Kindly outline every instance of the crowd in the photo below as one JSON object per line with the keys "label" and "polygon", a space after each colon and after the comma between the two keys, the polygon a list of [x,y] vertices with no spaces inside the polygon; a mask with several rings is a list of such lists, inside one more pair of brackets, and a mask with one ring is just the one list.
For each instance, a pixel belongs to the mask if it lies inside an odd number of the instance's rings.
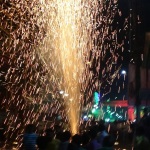
{"label": "crowd", "polygon": [[[114,144],[117,138],[117,136],[116,132],[112,132],[112,131],[108,133],[108,130],[106,129],[106,125],[104,121],[100,121],[97,123],[93,123],[88,130],[81,130],[80,134],[78,134],[72,135],[70,131],[64,131],[59,126],[52,128],[46,129],[44,134],[40,136],[38,136],[35,132],[35,128],[33,124],[31,124],[27,125],[23,139],[23,142],[22,149],[27,150],[79,150],[113,150],[114,148]],[[148,114],[147,110],[144,110],[144,115],[141,119],[137,124],[131,124],[130,126],[131,130],[133,133],[133,144],[134,150],[150,150],[150,117]],[[115,124],[114,123],[114,127],[111,128],[115,128]]]}
{"label": "crowd", "polygon": [[[106,129],[106,125],[104,121],[99,121],[98,123],[94,123],[86,130],[81,130],[80,134],[78,134],[72,135],[70,131],[63,131],[59,125],[55,128],[50,128],[46,129],[44,133],[42,135],[38,135],[35,131],[35,126],[32,124],[27,125],[25,131],[23,138],[23,142],[22,149],[25,150],[77,150],[113,150],[114,148],[114,144],[116,140],[118,135],[117,135],[115,130],[113,133],[113,130],[108,133],[108,129]],[[147,110],[144,110],[144,115],[138,123],[139,124],[130,124],[130,128],[133,134],[131,141],[133,138],[133,144],[134,150],[150,150],[150,117],[148,114]],[[117,124],[114,123],[114,126],[111,128],[114,129]],[[127,139],[123,140],[127,141]]]}
{"label": "crowd", "polygon": [[45,134],[41,136],[39,136],[35,133],[35,129],[33,124],[31,124],[27,125],[23,139],[23,149],[28,150],[37,150],[35,149],[44,150],[106,150],[104,149],[112,150],[114,144],[115,138],[107,133],[104,123],[100,123],[99,125],[95,125],[90,128],[89,130],[84,132],[80,134],[76,134],[72,136],[70,131],[60,131],[62,130],[57,131],[53,129],[49,128],[50,129],[46,129]]}

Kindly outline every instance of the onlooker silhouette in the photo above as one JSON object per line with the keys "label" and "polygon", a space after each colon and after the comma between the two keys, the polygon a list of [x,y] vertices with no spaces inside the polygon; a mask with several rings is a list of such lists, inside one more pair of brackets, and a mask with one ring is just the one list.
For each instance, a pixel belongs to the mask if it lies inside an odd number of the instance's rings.
{"label": "onlooker silhouette", "polygon": [[58,132],[57,134],[56,132],[56,136],[55,140],[54,138],[49,142],[46,150],[58,150],[59,149],[60,141],[62,134],[62,132]]}
{"label": "onlooker silhouette", "polygon": [[105,137],[109,135],[108,134],[105,128],[105,127],[104,123],[100,123],[99,126],[99,132],[97,136],[97,140],[100,145],[100,149],[102,146],[102,144]]}
{"label": "onlooker silhouette", "polygon": [[23,137],[23,146],[25,150],[36,150],[36,141],[38,136],[35,132],[35,126],[32,124],[28,124],[25,129],[25,133]]}
{"label": "onlooker silhouette", "polygon": [[80,146],[81,142],[81,136],[77,134],[72,137],[72,141],[73,142],[69,143],[68,148],[67,150],[86,150]]}
{"label": "onlooker silhouette", "polygon": [[71,134],[69,131],[66,131],[62,133],[62,135],[61,142],[59,146],[59,150],[67,150],[68,146],[70,142]]}
{"label": "onlooker silhouette", "polygon": [[92,128],[89,133],[91,138],[91,140],[87,147],[87,150],[98,150],[96,149],[100,148],[100,144],[98,143],[97,138],[98,129],[96,127],[96,126]]}
{"label": "onlooker silhouette", "polygon": [[109,136],[105,136],[103,140],[102,146],[103,147],[97,150],[113,150],[114,140],[111,136],[107,135]]}
{"label": "onlooker silhouette", "polygon": [[140,127],[137,127],[136,132],[136,136],[134,146],[134,150],[150,150],[150,146],[149,141],[145,135],[144,128],[142,126],[138,126]]}
{"label": "onlooker silhouette", "polygon": [[40,150],[46,150],[47,147],[49,142],[51,142],[54,136],[54,133],[52,129],[46,129],[45,134],[45,136],[40,136],[38,137],[36,143],[37,141],[37,145],[39,149]]}

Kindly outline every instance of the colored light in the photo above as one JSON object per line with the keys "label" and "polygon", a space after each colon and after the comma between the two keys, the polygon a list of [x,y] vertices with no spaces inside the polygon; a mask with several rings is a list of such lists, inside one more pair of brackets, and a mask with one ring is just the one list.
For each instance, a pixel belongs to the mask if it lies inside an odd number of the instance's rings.
{"label": "colored light", "polygon": [[84,119],[85,119],[89,118],[85,115],[83,118]]}
{"label": "colored light", "polygon": [[111,119],[107,118],[106,117],[105,122],[109,122],[110,120]]}
{"label": "colored light", "polygon": [[92,112],[93,114],[96,110],[94,107],[92,110]]}

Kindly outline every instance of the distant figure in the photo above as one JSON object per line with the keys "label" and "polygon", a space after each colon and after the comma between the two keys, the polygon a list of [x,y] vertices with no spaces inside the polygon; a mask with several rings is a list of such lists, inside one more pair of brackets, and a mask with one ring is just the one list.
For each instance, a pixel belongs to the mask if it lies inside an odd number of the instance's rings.
{"label": "distant figure", "polygon": [[147,123],[149,115],[147,114],[149,113],[148,108],[145,107],[143,110],[143,116],[140,121],[140,123],[145,124],[149,123],[148,122]]}
{"label": "distant figure", "polygon": [[85,149],[87,149],[88,144],[90,140],[90,136],[88,132],[86,132],[82,134],[82,139],[81,137],[82,141],[81,140],[82,143],[82,147]]}
{"label": "distant figure", "polygon": [[60,146],[62,133],[61,131],[56,133],[56,137],[54,138],[49,142],[46,150],[58,150],[59,148],[59,144]]}
{"label": "distant figure", "polygon": [[144,114],[140,121],[139,122],[139,126],[142,126],[144,128],[144,132],[146,136],[149,140],[150,142],[150,117],[148,108],[144,108],[143,112]]}
{"label": "distant figure", "polygon": [[40,136],[38,137],[36,142],[39,149],[40,150],[46,150],[47,147],[49,142],[51,142],[54,137],[54,133],[52,129],[46,129],[45,134],[45,136]]}
{"label": "distant figure", "polygon": [[110,136],[105,136],[104,140],[103,138],[102,148],[98,149],[99,150],[115,150],[113,149],[114,143],[114,139]]}
{"label": "distant figure", "polygon": [[102,144],[105,137],[109,135],[108,134],[105,128],[105,124],[104,123],[100,123],[99,126],[99,132],[97,136],[97,140],[100,145],[100,149],[102,146]]}
{"label": "distant figure", "polygon": [[35,132],[35,126],[32,124],[28,124],[25,129],[25,133],[23,137],[23,146],[25,150],[36,150],[36,141],[38,136]]}
{"label": "distant figure", "polygon": [[89,133],[91,138],[91,140],[87,147],[87,150],[98,150],[96,149],[100,148],[101,145],[100,144],[99,142],[98,144],[97,137],[98,130],[96,126],[95,126],[93,127],[92,127]]}
{"label": "distant figure", "polygon": [[139,126],[136,130],[136,136],[134,146],[134,150],[150,150],[150,144],[148,139],[145,135],[144,128],[141,126]]}
{"label": "distant figure", "polygon": [[59,150],[67,150],[68,146],[70,142],[71,134],[69,131],[66,131],[62,133],[62,135],[61,142],[59,146]]}
{"label": "distant figure", "polygon": [[86,150],[80,146],[81,142],[81,136],[77,134],[73,136],[72,139],[71,143],[69,143],[67,150]]}

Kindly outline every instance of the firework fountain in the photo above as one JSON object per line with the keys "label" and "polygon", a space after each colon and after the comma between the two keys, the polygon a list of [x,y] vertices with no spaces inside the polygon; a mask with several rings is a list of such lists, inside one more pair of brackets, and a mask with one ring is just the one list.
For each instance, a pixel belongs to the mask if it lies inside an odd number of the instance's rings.
{"label": "firework fountain", "polygon": [[78,129],[79,119],[79,114],[81,107],[81,85],[83,81],[82,77],[84,69],[84,64],[86,61],[82,54],[88,55],[88,49],[91,49],[92,42],[90,36],[92,28],[90,14],[89,2],[84,1],[66,0],[61,1],[48,1],[41,4],[43,11],[42,15],[40,19],[45,20],[46,32],[46,36],[39,49],[38,54],[48,67],[51,66],[52,70],[54,71],[53,74],[55,78],[59,90],[63,90],[68,97],[64,97],[64,101],[72,133],[77,133]]}

